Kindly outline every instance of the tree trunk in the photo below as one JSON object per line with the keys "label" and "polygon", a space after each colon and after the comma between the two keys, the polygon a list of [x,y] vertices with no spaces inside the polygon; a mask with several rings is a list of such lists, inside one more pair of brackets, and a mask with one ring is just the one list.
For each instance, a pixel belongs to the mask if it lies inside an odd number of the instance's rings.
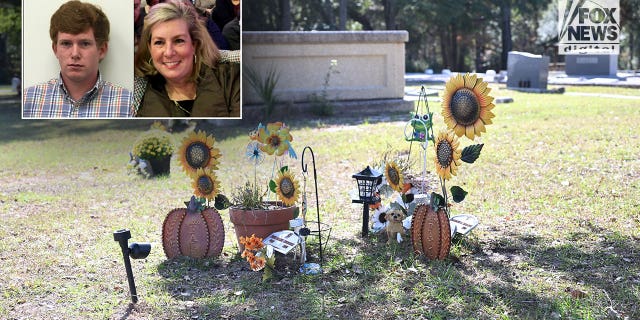
{"label": "tree trunk", "polygon": [[473,41],[475,50],[475,68],[476,72],[485,72],[482,61],[483,44],[482,46],[481,42],[482,42],[480,37],[476,36],[476,39]]}
{"label": "tree trunk", "polygon": [[10,71],[11,63],[9,57],[7,53],[7,48],[6,41],[7,43],[7,38],[5,34],[0,34],[0,83],[5,83],[10,82],[11,78]]}
{"label": "tree trunk", "polygon": [[439,36],[440,44],[440,51],[442,62],[442,68],[448,68],[447,63],[446,45],[445,36],[445,32],[441,31]]}
{"label": "tree trunk", "polygon": [[339,24],[338,29],[342,31],[346,30],[347,14],[347,6],[348,8],[347,0],[340,0],[339,9]]}
{"label": "tree trunk", "polygon": [[629,32],[629,49],[630,47],[629,67],[631,70],[635,70],[636,68],[634,65],[634,52],[636,49],[635,43],[635,39],[634,32]]}
{"label": "tree trunk", "polygon": [[394,30],[396,29],[395,16],[395,0],[384,0],[384,9],[385,25],[387,30]]}
{"label": "tree trunk", "polygon": [[325,22],[330,30],[335,30],[336,28],[334,14],[331,0],[325,0],[324,3],[323,10],[324,14],[323,15],[325,18]]}
{"label": "tree trunk", "polygon": [[511,25],[510,27],[511,19],[511,0],[503,0],[500,5],[501,19],[501,24],[500,22],[501,30],[502,47],[501,60],[501,69],[506,71],[507,67],[508,52],[512,50],[512,46]]}
{"label": "tree trunk", "polygon": [[461,36],[459,37],[457,31],[457,26],[452,23],[451,26],[451,40],[450,40],[452,48],[453,60],[453,70],[459,72],[463,71],[463,63],[462,61],[464,58],[461,53],[461,48],[459,39]]}
{"label": "tree trunk", "polygon": [[442,64],[443,69],[450,69],[452,68],[451,63],[451,58],[450,60],[451,52],[450,48],[449,33],[444,29],[440,31],[440,40],[441,50],[442,60],[443,66]]}
{"label": "tree trunk", "polygon": [[291,5],[290,0],[280,0],[281,15],[280,19],[280,23],[279,30],[282,31],[289,31],[291,28],[292,21],[291,12]]}

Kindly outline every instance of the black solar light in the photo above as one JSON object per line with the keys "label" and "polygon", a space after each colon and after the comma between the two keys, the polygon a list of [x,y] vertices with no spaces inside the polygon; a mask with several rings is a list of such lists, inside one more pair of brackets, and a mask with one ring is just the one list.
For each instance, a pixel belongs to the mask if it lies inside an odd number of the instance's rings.
{"label": "black solar light", "polygon": [[128,240],[132,237],[128,229],[122,229],[114,232],[113,235],[115,241],[119,242],[121,247],[128,281],[132,302],[137,303],[138,299],[129,257],[136,259],[145,259],[149,254],[151,250],[151,243],[134,243],[128,244]]}
{"label": "black solar light", "polygon": [[375,203],[380,200],[375,193],[376,188],[382,181],[382,173],[375,171],[368,166],[360,172],[353,175],[352,178],[355,178],[358,186],[359,198],[351,201],[354,203],[361,203],[364,205],[363,212],[363,216],[362,235],[367,237],[368,233],[369,209],[369,204]]}

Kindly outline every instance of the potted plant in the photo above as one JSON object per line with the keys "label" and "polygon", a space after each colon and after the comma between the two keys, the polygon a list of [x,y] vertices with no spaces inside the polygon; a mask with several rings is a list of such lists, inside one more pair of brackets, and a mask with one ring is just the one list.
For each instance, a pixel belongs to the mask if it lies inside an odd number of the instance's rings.
{"label": "potted plant", "polygon": [[192,179],[193,195],[189,201],[185,203],[187,208],[178,208],[171,210],[164,220],[162,233],[164,254],[170,259],[179,256],[186,256],[197,258],[214,257],[220,255],[224,245],[224,226],[221,218],[216,208],[212,207],[211,203],[219,194],[220,186],[215,173],[217,169],[221,155],[218,149],[214,147],[215,139],[204,132],[191,132],[183,141],[179,151],[180,163],[187,175]]}
{"label": "potted plant", "polygon": [[435,152],[434,161],[436,172],[439,178],[441,193],[432,192],[429,204],[420,205],[416,208],[411,225],[411,233],[414,251],[418,254],[423,254],[432,259],[443,259],[447,257],[450,250],[451,234],[449,217],[452,203],[462,202],[468,193],[459,186],[446,187],[447,181],[457,174],[458,169],[462,162],[473,163],[479,156],[484,144],[476,144],[470,145],[460,150],[459,136],[473,140],[486,131],[485,126],[490,124],[495,116],[491,110],[494,108],[493,97],[488,95],[491,90],[483,79],[469,74],[463,75],[459,74],[447,81],[442,100],[442,115],[447,128],[440,131],[433,141]]}
{"label": "potted plant", "polygon": [[152,125],[151,129],[140,135],[134,144],[131,157],[132,162],[137,159],[136,163],[138,163],[142,160],[147,162],[151,167],[151,171],[150,176],[166,175],[170,173],[170,160],[174,150],[171,134],[158,122],[157,122]]}
{"label": "potted plant", "polygon": [[[299,185],[295,177],[286,165],[282,163],[286,155],[292,158],[297,158],[296,154],[291,145],[293,138],[287,126],[279,121],[265,126],[260,124],[257,129],[250,134],[250,141],[247,147],[246,157],[254,166],[254,180],[238,187],[232,196],[232,204],[229,208],[230,221],[233,223],[240,250],[244,251],[244,246],[241,240],[246,237],[255,236],[263,239],[274,232],[289,229],[289,220],[293,219],[297,214],[298,209],[296,204],[300,191]],[[281,167],[276,172],[275,168],[268,184],[263,187],[257,181],[257,166],[264,161],[266,155],[274,156],[273,168]],[[269,192],[276,196],[278,200],[264,200]]]}

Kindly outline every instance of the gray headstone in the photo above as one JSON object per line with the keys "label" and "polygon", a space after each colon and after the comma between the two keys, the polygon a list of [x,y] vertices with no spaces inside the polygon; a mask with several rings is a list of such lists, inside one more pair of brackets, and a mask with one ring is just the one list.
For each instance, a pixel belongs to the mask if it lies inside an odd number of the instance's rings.
{"label": "gray headstone", "polygon": [[547,86],[549,67],[549,56],[536,55],[524,52],[513,51],[508,53],[507,72],[508,70],[507,87],[510,88],[530,88],[546,90]]}
{"label": "gray headstone", "polygon": [[612,76],[616,76],[617,72],[618,55],[565,55],[565,71],[567,75],[576,76],[589,75]]}

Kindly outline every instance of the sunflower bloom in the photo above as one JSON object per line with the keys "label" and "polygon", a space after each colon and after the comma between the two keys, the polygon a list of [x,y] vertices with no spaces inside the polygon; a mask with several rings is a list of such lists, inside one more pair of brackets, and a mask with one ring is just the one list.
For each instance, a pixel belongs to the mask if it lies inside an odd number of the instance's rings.
{"label": "sunflower bloom", "polygon": [[435,142],[435,149],[436,153],[435,158],[435,163],[436,171],[441,178],[447,180],[457,173],[457,169],[460,164],[461,152],[459,149],[459,142],[455,134],[451,131],[441,131],[438,135]]}
{"label": "sunflower bloom", "polygon": [[221,156],[219,149],[214,148],[215,140],[213,136],[207,134],[203,131],[199,131],[197,132],[191,132],[188,136],[183,139],[182,145],[179,151],[180,164],[188,175],[193,176],[199,168],[205,168],[213,170],[218,169],[219,159]]}
{"label": "sunflower bloom", "polygon": [[385,169],[385,175],[387,182],[391,187],[393,189],[397,191],[401,192],[404,184],[403,180],[403,175],[398,166],[394,161],[387,163]]}
{"label": "sunflower bloom", "polygon": [[258,136],[256,140],[261,143],[260,149],[270,155],[274,155],[281,156],[289,149],[290,143],[293,139],[293,138],[289,131],[289,128],[280,122],[266,124],[266,128],[262,125],[258,131]]}
{"label": "sunflower bloom", "polygon": [[219,185],[220,185],[214,172],[208,169],[199,168],[193,176],[192,186],[194,189],[194,194],[196,197],[205,198],[211,200],[215,198],[219,191]]}
{"label": "sunflower bloom", "polygon": [[285,171],[280,171],[276,180],[276,193],[285,206],[290,206],[294,205],[297,201],[299,196],[300,190],[298,182],[288,170],[283,170]]}
{"label": "sunflower bloom", "polygon": [[494,108],[493,97],[488,95],[491,90],[486,82],[474,75],[467,74],[465,75],[460,74],[451,78],[446,84],[442,99],[442,115],[448,128],[453,130],[458,137],[465,135],[469,139],[473,140],[475,136],[480,136],[482,132],[486,132],[485,126],[492,123],[491,119],[495,117],[491,110]]}

